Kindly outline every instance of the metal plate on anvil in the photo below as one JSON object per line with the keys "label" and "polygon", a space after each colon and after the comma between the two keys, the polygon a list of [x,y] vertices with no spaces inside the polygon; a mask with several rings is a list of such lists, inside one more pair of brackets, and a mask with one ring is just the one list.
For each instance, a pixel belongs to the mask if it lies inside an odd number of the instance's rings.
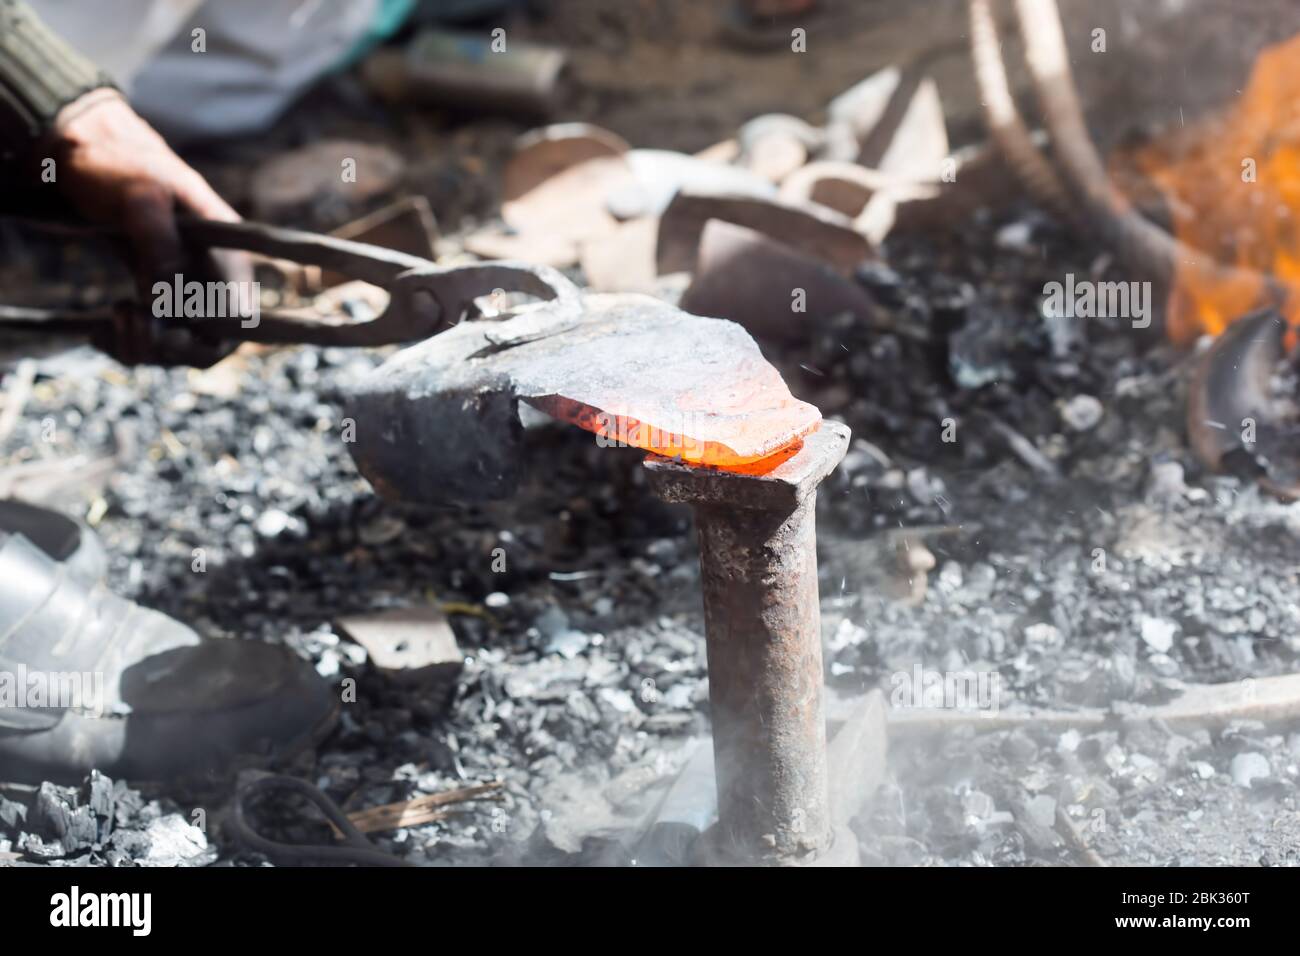
{"label": "metal plate on anvil", "polygon": [[348,445],[363,472],[380,492],[408,500],[475,499],[506,496],[513,490],[521,469],[521,432],[515,402],[522,400],[557,418],[596,433],[604,444],[633,446],[685,461],[727,467],[757,462],[793,446],[817,428],[822,418],[816,407],[795,398],[745,330],[733,322],[690,315],[657,300],[638,295],[586,296],[581,314],[541,308],[498,322],[466,322],[396,355],[368,376],[350,399],[348,413],[356,422],[356,441]]}

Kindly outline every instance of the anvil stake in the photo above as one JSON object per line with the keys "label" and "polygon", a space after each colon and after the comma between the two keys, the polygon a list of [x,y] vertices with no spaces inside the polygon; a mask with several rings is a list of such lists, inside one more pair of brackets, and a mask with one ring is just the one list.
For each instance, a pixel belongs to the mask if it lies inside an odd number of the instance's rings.
{"label": "anvil stake", "polygon": [[842,459],[848,447],[849,429],[840,423],[824,422],[795,455],[765,475],[749,475],[691,466],[653,456],[645,462],[653,489],[662,500],[692,504],[699,539],[718,802],[719,824],[701,837],[699,862],[782,865],[855,861],[857,848],[850,832],[839,830],[828,809],[827,754],[816,549],[815,506],[817,487]]}

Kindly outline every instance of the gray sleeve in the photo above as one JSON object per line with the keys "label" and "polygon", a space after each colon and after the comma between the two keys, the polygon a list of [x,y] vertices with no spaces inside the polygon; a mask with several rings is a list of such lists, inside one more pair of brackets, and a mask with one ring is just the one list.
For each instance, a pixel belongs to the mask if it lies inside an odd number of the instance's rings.
{"label": "gray sleeve", "polygon": [[23,0],[0,0],[0,148],[11,154],[21,154],[49,130],[61,108],[90,90],[113,85],[109,77],[45,26]]}

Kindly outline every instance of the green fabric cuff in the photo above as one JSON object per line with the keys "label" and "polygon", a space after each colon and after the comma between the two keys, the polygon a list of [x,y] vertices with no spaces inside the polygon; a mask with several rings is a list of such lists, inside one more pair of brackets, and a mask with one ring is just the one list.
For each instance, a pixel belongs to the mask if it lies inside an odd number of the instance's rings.
{"label": "green fabric cuff", "polygon": [[62,108],[91,90],[114,86],[110,78],[42,23],[27,5],[19,0],[0,0],[0,140],[6,149],[23,149],[48,131]]}

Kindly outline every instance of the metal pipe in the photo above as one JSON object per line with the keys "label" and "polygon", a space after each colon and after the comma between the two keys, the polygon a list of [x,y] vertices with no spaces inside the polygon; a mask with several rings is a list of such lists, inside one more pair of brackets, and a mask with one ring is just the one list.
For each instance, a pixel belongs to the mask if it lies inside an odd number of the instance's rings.
{"label": "metal pipe", "polygon": [[816,862],[831,848],[835,824],[829,810],[815,521],[816,488],[847,451],[849,430],[838,423],[824,422],[798,453],[765,475],[747,475],[688,466],[657,457],[646,462],[654,489],[665,500],[692,504],[699,538],[719,815],[718,826],[704,835],[702,855],[707,862],[783,865]]}

